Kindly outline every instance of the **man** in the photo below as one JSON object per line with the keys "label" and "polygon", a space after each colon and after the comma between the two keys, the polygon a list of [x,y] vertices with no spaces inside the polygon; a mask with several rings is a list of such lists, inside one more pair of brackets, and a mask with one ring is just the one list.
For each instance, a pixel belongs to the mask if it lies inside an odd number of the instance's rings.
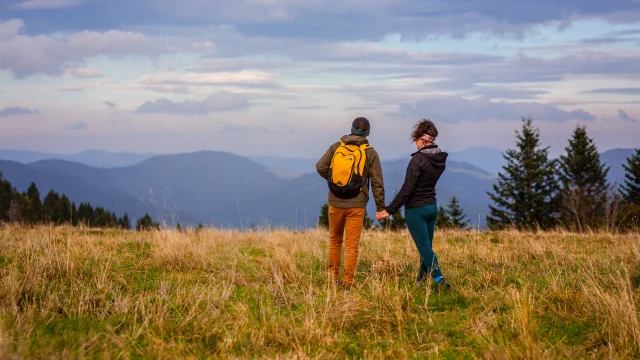
{"label": "man", "polygon": [[353,121],[350,135],[343,136],[340,142],[333,144],[319,161],[316,166],[318,173],[328,181],[330,190],[328,199],[329,209],[329,229],[330,233],[329,252],[329,278],[339,285],[339,278],[342,242],[344,238],[345,246],[345,259],[343,287],[348,291],[353,284],[358,257],[358,246],[361,236],[366,207],[369,199],[369,182],[371,185],[377,211],[383,211],[385,207],[385,202],[383,178],[381,166],[378,154],[369,144],[367,138],[370,134],[370,123],[365,117],[359,117]]}

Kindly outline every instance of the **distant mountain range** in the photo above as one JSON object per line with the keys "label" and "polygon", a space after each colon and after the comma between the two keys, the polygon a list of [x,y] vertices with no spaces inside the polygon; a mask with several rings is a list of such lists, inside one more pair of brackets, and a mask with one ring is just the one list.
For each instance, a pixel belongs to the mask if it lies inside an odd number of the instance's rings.
{"label": "distant mountain range", "polygon": [[635,153],[635,149],[614,149],[605,152],[601,154],[601,161],[610,166],[610,170],[608,175],[608,179],[612,184],[619,185],[623,183],[625,175],[625,171],[622,165],[627,163],[627,159]]}
{"label": "distant mountain range", "polygon": [[507,163],[504,159],[502,151],[491,147],[474,147],[462,151],[450,153],[449,159],[451,160],[469,163],[490,173],[495,174],[502,170],[502,167]]}
{"label": "distant mountain range", "polygon": [[91,166],[108,168],[128,166],[136,164],[152,157],[155,154],[141,154],[129,152],[110,152],[98,150],[89,150],[73,154],[61,154],[40,152],[19,150],[0,149],[0,159],[5,160],[10,160],[26,164],[38,161],[54,159],[71,161]]}
{"label": "distant mountain range", "polygon": [[[120,215],[127,211],[133,217],[143,216],[146,211],[157,218],[162,217],[170,223],[176,222],[178,217],[183,224],[203,223],[223,227],[277,225],[302,228],[315,225],[319,209],[327,199],[327,183],[315,173],[315,160],[268,157],[244,157],[224,152],[205,151],[187,154],[153,156],[136,154],[127,162],[123,153],[89,152],[69,156],[79,158],[88,163],[115,164],[132,163],[125,166],[93,166],[66,159],[51,159],[25,163],[15,161],[15,157],[46,156],[41,153],[4,151],[0,151],[0,156],[14,155],[14,159],[0,160],[0,170],[19,190],[24,191],[32,180],[36,182],[43,196],[51,189],[66,193],[74,202],[89,201],[96,206],[104,206]],[[475,225],[484,224],[489,202],[487,194],[495,180],[495,172],[485,170],[476,163],[494,170],[498,167],[496,154],[500,151],[489,148],[481,148],[452,154],[437,189],[439,202],[447,203],[453,195],[457,196],[469,219]],[[402,184],[409,157],[402,159],[382,162],[388,203]],[[622,164],[634,151],[628,148],[603,152],[602,159],[612,167],[610,174],[611,179],[621,179],[623,175]],[[371,215],[376,211],[371,199],[368,210]],[[475,163],[462,161],[467,158]],[[172,219],[172,213],[179,215]]]}

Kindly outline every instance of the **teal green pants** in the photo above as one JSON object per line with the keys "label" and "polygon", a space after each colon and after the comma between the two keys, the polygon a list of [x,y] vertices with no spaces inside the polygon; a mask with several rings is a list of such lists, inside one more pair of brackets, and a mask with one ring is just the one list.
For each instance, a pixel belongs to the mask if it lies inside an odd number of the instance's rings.
{"label": "teal green pants", "polygon": [[426,275],[430,274],[438,282],[442,277],[437,257],[432,247],[435,228],[435,224],[438,213],[438,204],[434,204],[418,208],[406,209],[405,213],[408,229],[415,243],[420,255],[421,261],[419,274],[416,281],[421,281]]}

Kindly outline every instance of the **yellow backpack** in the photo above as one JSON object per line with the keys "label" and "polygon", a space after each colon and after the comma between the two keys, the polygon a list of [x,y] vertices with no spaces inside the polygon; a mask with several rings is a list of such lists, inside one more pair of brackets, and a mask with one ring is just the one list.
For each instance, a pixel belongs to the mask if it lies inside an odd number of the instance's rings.
{"label": "yellow backpack", "polygon": [[338,198],[349,199],[357,197],[362,190],[365,180],[363,175],[366,162],[366,149],[372,148],[367,144],[358,145],[352,144],[347,144],[341,141],[339,146],[334,153],[329,170],[328,183],[330,191]]}

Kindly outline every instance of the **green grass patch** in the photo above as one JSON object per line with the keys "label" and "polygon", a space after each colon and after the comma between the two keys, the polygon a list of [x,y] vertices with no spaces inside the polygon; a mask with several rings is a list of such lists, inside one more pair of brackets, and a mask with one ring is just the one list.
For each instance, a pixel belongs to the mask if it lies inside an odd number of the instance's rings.
{"label": "green grass patch", "polygon": [[3,255],[0,255],[0,268],[2,269],[7,268],[13,263],[13,259],[11,257]]}
{"label": "green grass patch", "polygon": [[[47,321],[39,321],[38,325],[34,327],[35,333],[31,335],[28,339],[27,351],[28,355],[38,355],[44,348],[49,351],[60,352],[64,351],[77,354],[82,345],[91,342],[98,342],[105,339],[107,333],[112,333],[117,334],[121,325],[127,320],[114,318],[102,319],[76,317],[66,318],[61,318],[54,318]],[[18,343],[24,340],[19,337],[14,337],[13,342]]]}
{"label": "green grass patch", "polygon": [[594,333],[599,325],[595,319],[580,320],[563,318],[556,316],[549,315],[536,318],[540,338],[544,341],[553,344],[564,344],[574,346],[587,344],[590,334]]}

